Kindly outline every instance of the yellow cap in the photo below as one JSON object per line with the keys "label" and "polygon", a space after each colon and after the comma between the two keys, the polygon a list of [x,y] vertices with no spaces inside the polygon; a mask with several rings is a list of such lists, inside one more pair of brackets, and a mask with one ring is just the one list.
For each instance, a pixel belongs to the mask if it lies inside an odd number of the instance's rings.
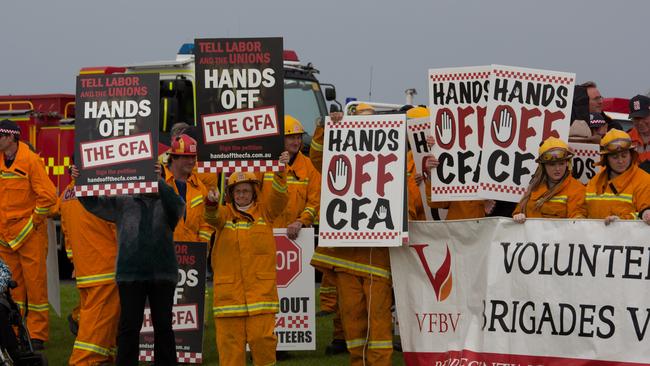
{"label": "yellow cap", "polygon": [[429,117],[430,113],[428,108],[419,106],[409,109],[406,113],[407,118],[412,118],[412,119],[416,118],[420,118]]}
{"label": "yellow cap", "polygon": [[356,107],[355,111],[358,113],[364,111],[370,111],[374,113],[375,111],[375,109],[370,105],[366,103],[359,103]]}
{"label": "yellow cap", "polygon": [[558,161],[568,160],[572,158],[574,154],[570,149],[567,143],[562,140],[554,137],[550,137],[544,141],[540,147],[538,153],[538,158],[536,161],[539,163],[544,163]]}
{"label": "yellow cap", "polygon": [[247,182],[256,184],[259,183],[257,177],[254,173],[250,172],[234,172],[229,176],[228,181],[228,187],[230,188],[240,183],[245,183]]}
{"label": "yellow cap", "polygon": [[620,152],[626,150],[635,149],[634,148],[630,135],[623,131],[616,129],[612,129],[606,133],[601,140],[600,145],[600,154],[603,155],[612,154]]}
{"label": "yellow cap", "polygon": [[285,136],[305,133],[303,125],[295,118],[290,115],[285,115],[284,118],[284,134]]}

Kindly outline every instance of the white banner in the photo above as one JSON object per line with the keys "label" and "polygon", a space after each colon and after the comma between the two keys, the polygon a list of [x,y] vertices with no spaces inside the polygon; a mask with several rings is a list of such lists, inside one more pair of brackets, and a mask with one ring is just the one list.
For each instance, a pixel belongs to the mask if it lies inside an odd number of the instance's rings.
{"label": "white banner", "polygon": [[479,196],[483,198],[518,202],[523,194],[537,166],[535,160],[540,143],[547,138],[553,136],[568,141],[571,111],[575,79],[576,74],[496,65],[492,65],[489,83],[489,98],[483,139],[484,147],[481,160]]}
{"label": "white banner", "polygon": [[478,199],[479,177],[483,136],[489,93],[488,83],[492,66],[477,66],[473,67],[429,69],[429,103],[431,112],[432,132],[436,142],[432,149],[441,164],[432,172],[431,187],[431,201],[453,201]]}
{"label": "white banner", "polygon": [[274,229],[277,251],[277,281],[280,304],[280,311],[276,315],[276,323],[275,332],[278,339],[277,349],[283,351],[306,350],[316,350],[315,294],[314,269],[309,263],[314,251],[314,228],[305,228],[300,230],[299,235],[294,241],[286,237],[286,229]]}
{"label": "white banner", "polygon": [[599,149],[599,144],[573,143],[569,143],[569,146],[574,150],[575,154],[572,160],[573,167],[572,168],[572,174],[574,178],[585,184],[599,172],[600,168],[597,164],[600,160]]}
{"label": "white banner", "polygon": [[647,289],[650,276],[650,227],[639,221],[618,221],[606,227],[601,220],[556,220],[528,219],[525,224],[516,224],[509,218],[446,222],[411,222],[409,247],[391,248],[391,264],[404,356],[407,365],[539,365],[549,366],[572,365],[646,365],[650,363],[649,333],[650,313],[650,293]]}
{"label": "white banner", "polygon": [[326,119],[324,145],[320,219],[319,245],[325,247],[377,247],[400,246],[407,230],[407,218],[405,197],[406,133],[406,116],[401,115],[345,116],[342,121],[335,123],[330,119]]}

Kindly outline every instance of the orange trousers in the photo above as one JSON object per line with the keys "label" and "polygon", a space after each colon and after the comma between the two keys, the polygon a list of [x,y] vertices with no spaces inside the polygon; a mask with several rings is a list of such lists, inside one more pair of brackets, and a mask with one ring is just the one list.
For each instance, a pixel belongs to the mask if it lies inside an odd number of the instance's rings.
{"label": "orange trousers", "polygon": [[80,296],[79,331],[74,344],[72,353],[68,365],[78,365],[89,366],[114,362],[116,351],[116,340],[119,320],[120,308],[119,292],[115,283],[89,287],[79,288]]}
{"label": "orange trousers", "polygon": [[277,338],[274,333],[275,323],[275,314],[261,314],[257,315],[236,317],[215,317],[216,335],[216,340],[219,356],[219,366],[242,366],[246,365],[246,343],[250,346],[254,366],[260,366],[275,365],[276,357]]}
{"label": "orange trousers", "polygon": [[10,268],[13,280],[19,285],[11,293],[14,300],[25,314],[25,304],[28,304],[26,322],[31,338],[45,341],[49,340],[49,308],[47,288],[47,276],[46,261],[48,244],[47,225],[43,222],[29,234],[17,251],[0,245],[0,256]]}
{"label": "orange trousers", "polygon": [[337,297],[336,274],[333,270],[325,269],[319,269],[323,274],[319,291],[320,299],[320,310],[322,311],[335,313],[333,320],[333,340],[343,340],[345,339],[343,330],[341,320]]}
{"label": "orange trousers", "polygon": [[392,299],[390,283],[384,280],[371,279],[367,277],[357,276],[344,272],[336,272],[340,308],[347,347],[350,353],[350,366],[392,366],[392,318],[391,309]]}

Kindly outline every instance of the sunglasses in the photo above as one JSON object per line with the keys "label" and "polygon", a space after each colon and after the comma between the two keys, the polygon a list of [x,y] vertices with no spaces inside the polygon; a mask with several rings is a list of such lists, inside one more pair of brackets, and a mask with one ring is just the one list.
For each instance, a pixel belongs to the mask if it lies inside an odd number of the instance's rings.
{"label": "sunglasses", "polygon": [[601,153],[612,153],[630,149],[632,145],[632,141],[628,139],[618,139],[612,141],[605,146],[601,146]]}
{"label": "sunglasses", "polygon": [[567,150],[563,149],[553,149],[542,154],[540,158],[541,162],[546,162],[560,160],[564,160],[569,158],[569,153]]}

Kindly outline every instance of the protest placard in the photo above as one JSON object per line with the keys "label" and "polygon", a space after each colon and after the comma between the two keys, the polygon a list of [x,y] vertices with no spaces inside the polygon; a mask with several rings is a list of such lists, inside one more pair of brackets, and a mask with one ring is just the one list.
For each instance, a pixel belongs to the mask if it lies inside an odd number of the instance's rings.
{"label": "protest placard", "polygon": [[570,141],[569,146],[574,150],[575,154],[572,160],[572,174],[574,178],[585,184],[596,175],[600,168],[597,164],[599,163],[600,159],[599,148],[599,144],[571,143]]}
{"label": "protest placard", "polygon": [[157,192],[157,175],[154,169],[157,155],[159,100],[159,87],[158,74],[130,74],[126,75],[82,75],[77,77],[75,136],[75,161],[80,171],[80,175],[76,182],[76,196],[112,195]]}
{"label": "protest placard", "polygon": [[518,202],[524,192],[537,166],[535,160],[540,143],[551,136],[568,141],[570,120],[575,78],[576,74],[497,65],[493,65],[490,73],[488,106],[484,131],[479,184],[479,197],[514,202]]}
{"label": "protest placard", "polygon": [[489,93],[488,85],[491,66],[429,69],[429,101],[432,125],[431,133],[437,143],[431,148],[440,163],[432,173],[431,182],[431,201],[459,201],[480,199],[478,195],[481,157],[485,122]]}
{"label": "protest placard", "polygon": [[[207,255],[207,242],[175,242],[177,260],[179,265],[179,276],[174,295],[172,314],[172,324],[175,338],[177,359],[179,363],[202,363],[203,355],[204,316]],[[155,360],[154,347],[154,327],[152,321],[150,308],[146,305],[142,327],[140,333],[140,349],[139,360],[151,362]]]}
{"label": "protest placard", "polygon": [[274,229],[274,235],[276,240],[277,256],[277,280],[279,303],[279,311],[276,315],[275,333],[278,338],[277,349],[285,351],[304,350],[316,350],[315,296],[314,269],[309,263],[314,251],[314,228],[302,228],[294,241],[286,237],[286,229]]}
{"label": "protest placard", "polygon": [[404,358],[407,365],[542,365],[546,366],[579,365],[611,366],[618,365],[646,365],[650,363],[650,351],[647,346],[650,296],[647,287],[650,264],[645,244],[650,234],[650,229],[645,223],[633,220],[617,222],[614,226],[605,226],[601,220],[560,220],[528,219],[525,224],[516,224],[509,218],[446,222],[412,222],[410,228],[410,246],[390,249],[391,264]]}
{"label": "protest placard", "polygon": [[331,246],[354,247],[375,247],[400,245],[407,229],[406,215],[405,188],[406,117],[401,115],[346,116],[338,123],[327,118],[325,129],[320,219],[319,245],[325,247]]}
{"label": "protest placard", "polygon": [[[424,176],[430,176],[431,172],[426,170],[424,166],[425,159],[431,152],[426,140],[427,135],[430,134],[431,126],[429,117],[422,118],[407,118],[407,136],[411,150],[417,174],[420,174]],[[426,220],[433,220],[434,218],[432,212],[427,203],[426,185],[421,183],[418,187],[424,210]]]}
{"label": "protest placard", "polygon": [[278,159],[284,147],[283,134],[284,119],[283,62],[283,38],[224,38],[220,39],[195,39],[197,113],[202,130],[201,145],[198,156],[199,172],[264,171],[276,171],[281,168]]}

